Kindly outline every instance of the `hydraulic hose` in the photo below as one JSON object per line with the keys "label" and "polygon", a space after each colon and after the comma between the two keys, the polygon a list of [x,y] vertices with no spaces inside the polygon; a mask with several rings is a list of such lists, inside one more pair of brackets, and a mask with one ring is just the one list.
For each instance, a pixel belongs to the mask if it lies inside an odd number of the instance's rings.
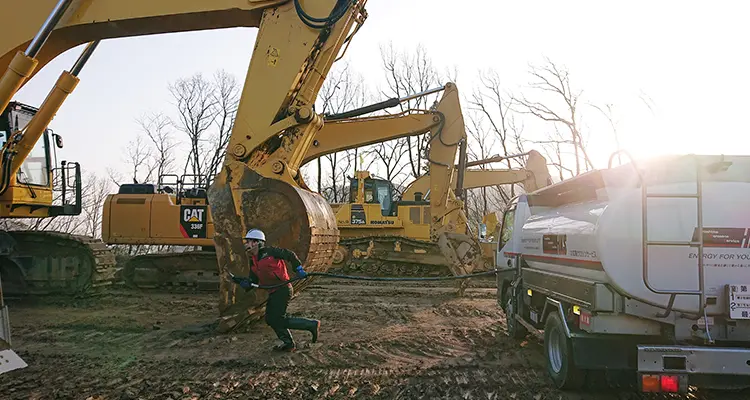
{"label": "hydraulic hose", "polygon": [[[490,270],[484,272],[462,275],[442,277],[375,277],[357,276],[327,273],[312,272],[307,274],[303,277],[296,277],[281,283],[273,285],[260,285],[250,282],[251,288],[266,289],[272,289],[284,286],[290,283],[310,277],[317,276],[352,280],[371,281],[386,281],[391,282],[414,281],[440,281],[464,279],[481,276],[496,275],[499,270]],[[230,275],[233,281],[238,282],[245,278],[238,278],[230,272]]]}
{"label": "hydraulic hose", "polygon": [[336,23],[341,18],[344,16],[349,6],[354,4],[354,0],[338,0],[328,17],[320,18],[313,17],[306,13],[301,6],[298,0],[294,0],[294,6],[301,20],[308,26],[314,29],[321,29],[326,28]]}

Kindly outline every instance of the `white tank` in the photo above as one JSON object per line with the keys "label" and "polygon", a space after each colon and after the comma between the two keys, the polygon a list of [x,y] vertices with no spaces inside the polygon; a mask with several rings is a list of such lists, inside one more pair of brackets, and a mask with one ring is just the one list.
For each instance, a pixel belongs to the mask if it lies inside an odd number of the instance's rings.
{"label": "white tank", "polygon": [[[530,205],[531,214],[523,224],[520,237],[516,234],[514,247],[520,250],[530,267],[607,283],[623,294],[651,304],[666,307],[670,295],[656,294],[647,288],[643,280],[642,190],[639,177],[631,163],[614,168],[591,172],[535,192],[519,200],[519,212],[526,212],[524,200]],[[704,231],[704,250],[705,293],[709,298],[708,315],[726,313],[726,285],[737,285],[737,290],[750,283],[750,156],[685,156],[664,158],[638,165],[648,185],[648,194],[696,194],[696,159],[702,169],[702,215]],[[699,290],[698,247],[650,245],[648,249],[649,280],[653,288],[668,290]],[[648,241],[697,241],[698,211],[697,198],[649,198],[647,211]],[[689,312],[698,311],[699,296],[677,295],[674,310]]]}

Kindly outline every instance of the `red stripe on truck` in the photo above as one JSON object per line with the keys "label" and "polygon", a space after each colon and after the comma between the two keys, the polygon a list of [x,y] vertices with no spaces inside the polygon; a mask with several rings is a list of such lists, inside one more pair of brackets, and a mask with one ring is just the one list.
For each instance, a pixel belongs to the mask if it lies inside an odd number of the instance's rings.
{"label": "red stripe on truck", "polygon": [[528,260],[543,262],[567,266],[597,270],[603,270],[602,264],[600,261],[592,260],[584,260],[565,257],[546,256],[525,254],[510,252],[504,252],[504,255],[508,257],[512,257],[520,255],[524,258]]}

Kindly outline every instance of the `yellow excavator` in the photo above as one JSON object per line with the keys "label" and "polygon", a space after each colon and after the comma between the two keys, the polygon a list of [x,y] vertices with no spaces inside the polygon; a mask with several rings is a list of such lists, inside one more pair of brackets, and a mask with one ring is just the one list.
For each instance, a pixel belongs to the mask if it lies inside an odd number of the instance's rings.
{"label": "yellow excavator", "polygon": [[[64,51],[89,42],[84,60],[102,39],[235,27],[257,27],[258,31],[253,50],[225,160],[207,193],[214,226],[216,257],[221,272],[218,304],[221,330],[236,329],[241,322],[259,318],[265,306],[266,291],[244,292],[231,282],[230,273],[246,275],[249,267],[242,243],[243,234],[251,227],[264,229],[269,242],[295,250],[308,272],[326,271],[330,266],[339,235],[332,209],[321,196],[304,188],[299,171],[300,163],[325,121],[312,109],[320,88],[333,63],[344,55],[358,29],[366,21],[365,0],[193,0],[128,1],[110,0],[39,0],[31,2],[0,0],[1,9],[8,11],[0,33],[0,109],[5,110],[14,95],[38,70]],[[30,236],[14,231],[9,233],[14,245],[5,254],[3,263],[15,263],[25,283],[37,282],[36,289],[53,290],[82,290],[109,279],[111,270],[84,240],[41,231]],[[36,188],[29,180],[20,182],[16,179],[17,167],[27,159],[64,99],[76,87],[78,67],[64,72],[52,93],[25,128],[10,133],[3,149],[2,168],[6,190],[0,199],[3,218],[48,217],[80,212],[75,206],[53,206],[52,178]],[[303,290],[311,280],[301,280],[293,284],[297,292]]]}

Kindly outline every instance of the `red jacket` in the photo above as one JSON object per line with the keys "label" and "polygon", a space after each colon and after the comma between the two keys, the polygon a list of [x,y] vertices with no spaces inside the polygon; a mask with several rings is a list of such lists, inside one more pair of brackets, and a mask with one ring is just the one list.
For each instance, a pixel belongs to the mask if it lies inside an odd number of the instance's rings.
{"label": "red jacket", "polygon": [[[255,283],[264,286],[276,285],[283,282],[290,280],[284,260],[290,263],[294,269],[302,263],[293,251],[272,247],[264,247],[259,250],[258,256],[252,256],[252,264],[250,270],[250,279]],[[269,293],[275,292],[278,288],[268,289]],[[290,283],[286,286],[291,287]]]}

